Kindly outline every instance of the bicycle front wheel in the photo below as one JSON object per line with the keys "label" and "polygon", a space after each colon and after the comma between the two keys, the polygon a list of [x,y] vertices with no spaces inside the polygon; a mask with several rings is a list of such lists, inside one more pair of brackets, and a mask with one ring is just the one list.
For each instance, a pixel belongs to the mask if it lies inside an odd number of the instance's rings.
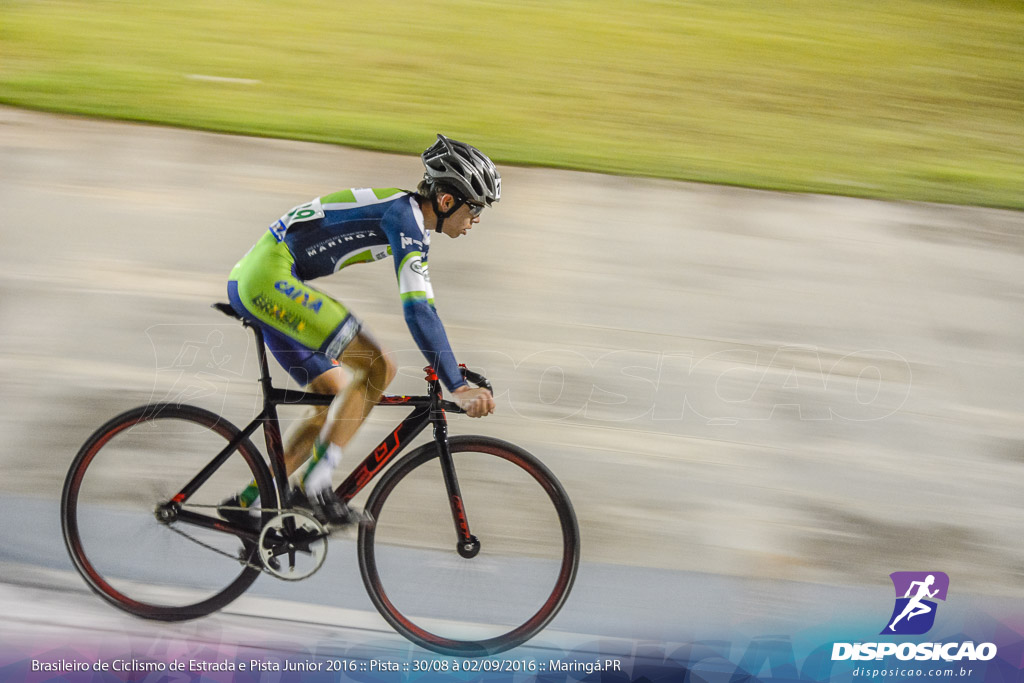
{"label": "bicycle front wheel", "polygon": [[140,617],[171,621],[201,617],[226,605],[247,589],[260,573],[253,543],[244,544],[217,516],[216,505],[255,479],[263,500],[276,500],[269,473],[253,443],[246,438],[180,507],[221,525],[221,529],[204,527],[179,519],[161,519],[157,513],[219,454],[240,430],[213,412],[186,405],[158,404],[139,407],[113,418],[86,441],[70,467],[65,483],[61,508],[63,535],[72,561],[92,589],[109,603]]}
{"label": "bicycle front wheel", "polygon": [[579,531],[572,506],[560,483],[542,463],[525,451],[509,443],[485,437],[454,436],[449,442],[469,529],[480,542],[478,554],[466,558],[458,552],[456,531],[435,443],[424,445],[394,464],[369,497],[366,508],[376,523],[361,527],[358,542],[359,563],[364,583],[377,609],[398,632],[423,647],[444,654],[467,656],[491,655],[518,646],[543,629],[562,607],[574,582],[579,560]]}

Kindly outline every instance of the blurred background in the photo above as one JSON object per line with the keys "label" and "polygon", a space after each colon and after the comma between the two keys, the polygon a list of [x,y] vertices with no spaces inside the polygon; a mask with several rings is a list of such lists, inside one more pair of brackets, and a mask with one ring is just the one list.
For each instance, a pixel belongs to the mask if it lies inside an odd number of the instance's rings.
{"label": "blurred background", "polygon": [[[639,2],[379,2],[340,7],[332,2],[13,2],[0,3],[0,103],[0,184],[0,366],[5,398],[0,424],[5,509],[16,515],[28,497],[55,515],[64,474],[78,447],[103,420],[147,400],[184,399],[246,423],[258,403],[252,339],[207,305],[224,297],[225,275],[271,222],[295,204],[345,187],[414,187],[422,172],[418,155],[440,131],[478,146],[500,163],[505,193],[467,239],[435,241],[430,260],[438,307],[460,359],[490,376],[498,390],[498,414],[486,420],[453,422],[454,433],[480,432],[515,441],[542,457],[567,486],[581,520],[585,563],[886,589],[890,571],[933,567],[951,574],[959,591],[1024,598],[1019,486],[1024,455],[1024,213],[1024,7],[1018,2]],[[422,361],[405,328],[390,266],[351,269],[318,285],[353,308],[394,352],[403,369],[395,393],[420,392]],[[378,410],[349,453],[350,463],[375,444],[394,418]],[[33,541],[3,551],[10,562],[33,562]],[[38,547],[60,544],[39,530]]]}
{"label": "blurred background", "polygon": [[129,3],[14,0],[0,4],[0,101],[21,106],[257,135],[320,141],[409,154],[422,151],[424,135],[440,129],[472,140],[498,161],[801,191],[1022,207],[1024,135],[1020,104],[1024,90],[1024,12],[1015,0],[963,3],[940,0],[911,0],[895,5],[868,0],[823,4],[809,0],[767,4],[745,0],[623,3],[612,0],[504,3],[493,1],[336,3],[326,0],[244,2],[240,0]]}

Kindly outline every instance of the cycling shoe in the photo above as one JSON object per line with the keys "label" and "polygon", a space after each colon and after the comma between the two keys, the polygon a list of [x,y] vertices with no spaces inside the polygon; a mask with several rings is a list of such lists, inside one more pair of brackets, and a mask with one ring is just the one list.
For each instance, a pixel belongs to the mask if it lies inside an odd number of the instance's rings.
{"label": "cycling shoe", "polygon": [[291,506],[310,510],[315,518],[323,524],[338,527],[369,522],[369,515],[349,507],[342,499],[337,496],[333,489],[327,488],[317,492],[308,494],[297,487],[292,489],[290,500]]}
{"label": "cycling shoe", "polygon": [[261,514],[253,514],[251,510],[242,507],[238,496],[236,495],[222,501],[217,508],[217,513],[225,520],[245,530],[255,532],[259,532],[262,526]]}

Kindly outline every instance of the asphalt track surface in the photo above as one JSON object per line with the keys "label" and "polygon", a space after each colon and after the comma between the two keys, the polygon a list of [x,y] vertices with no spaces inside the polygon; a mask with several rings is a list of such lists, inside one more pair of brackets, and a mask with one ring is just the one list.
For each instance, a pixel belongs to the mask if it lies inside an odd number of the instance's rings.
{"label": "asphalt track surface", "polygon": [[[875,615],[891,607],[889,573],[902,568],[945,571],[956,591],[988,599],[1024,598],[1024,509],[1019,503],[1024,459],[1024,214],[1007,211],[797,195],[536,169],[502,168],[505,197],[466,238],[433,240],[431,273],[441,314],[459,359],[488,374],[498,389],[498,413],[484,421],[453,420],[452,433],[482,433],[516,442],[541,457],[563,482],[575,504],[584,539],[579,584],[551,633],[658,638],[700,624],[711,631],[750,623],[774,633],[854,604]],[[0,108],[0,369],[4,400],[0,423],[3,596],[12,635],[85,630],[98,623],[132,634],[142,627],[89,597],[63,553],[57,511],[62,480],[75,451],[95,427],[122,410],[153,399],[187,400],[245,423],[257,403],[253,354],[244,331],[207,307],[224,296],[225,274],[272,220],[295,205],[345,186],[414,186],[420,172],[419,159],[309,144],[87,120]],[[350,268],[316,285],[354,308],[403,366],[394,393],[420,393],[422,361],[405,328],[390,265]],[[298,624],[312,618],[311,589],[260,579],[251,600],[281,600]],[[374,619],[351,559],[334,570],[351,583],[350,597],[322,609],[346,610],[345,622]],[[251,619],[229,612],[175,634],[214,639],[247,632]],[[391,418],[378,411],[350,451],[362,455],[386,432]],[[367,635],[400,646],[379,619]],[[337,614],[323,619],[327,634],[339,630]]]}

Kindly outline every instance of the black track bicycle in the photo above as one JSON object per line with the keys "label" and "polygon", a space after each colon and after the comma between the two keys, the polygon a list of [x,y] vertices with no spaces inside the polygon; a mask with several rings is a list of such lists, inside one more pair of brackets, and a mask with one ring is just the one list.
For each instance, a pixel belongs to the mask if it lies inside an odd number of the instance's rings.
{"label": "black track bicycle", "polygon": [[[106,601],[136,616],[177,622],[210,614],[239,597],[263,573],[289,582],[310,577],[323,565],[329,540],[352,544],[342,535],[333,536],[307,509],[289,505],[278,405],[328,405],[333,397],[273,387],[261,330],[247,324],[256,336],[263,409],[243,430],[204,408],[174,403],[156,403],[132,409],[110,420],[89,437],[73,461],[64,484],[61,513],[64,540],[74,564],[89,586]],[[355,543],[361,576],[372,603],[394,630],[426,649],[449,655],[483,656],[514,648],[540,632],[560,610],[573,586],[580,555],[579,531],[573,508],[561,484],[537,458],[511,443],[483,436],[447,436],[447,414],[463,412],[455,403],[444,400],[436,373],[427,367],[428,395],[382,397],[379,406],[408,406],[412,411],[341,483],[336,493],[349,502],[373,479],[382,475],[365,504],[368,522],[360,524]],[[245,526],[222,519],[217,508],[249,481],[256,481],[262,502],[259,523]],[[398,458],[398,454],[429,425],[434,439]],[[266,460],[249,438],[262,427],[269,456]],[[463,368],[468,382],[491,388],[485,377]],[[219,311],[238,318],[228,304],[214,305]]]}

